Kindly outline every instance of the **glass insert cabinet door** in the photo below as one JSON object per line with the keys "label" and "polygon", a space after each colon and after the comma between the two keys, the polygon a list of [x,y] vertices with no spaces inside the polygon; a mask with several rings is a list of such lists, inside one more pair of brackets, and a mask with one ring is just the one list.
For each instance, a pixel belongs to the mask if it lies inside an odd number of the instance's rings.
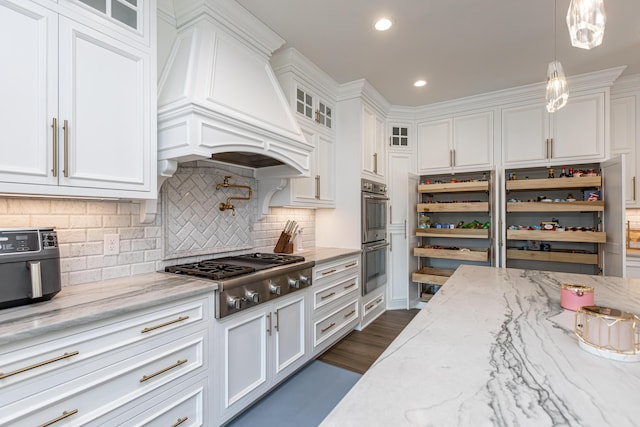
{"label": "glass insert cabinet door", "polygon": [[143,0],[74,0],[78,2],[86,5],[108,18],[109,20],[118,22],[135,30],[139,29],[140,10],[139,12],[138,2]]}

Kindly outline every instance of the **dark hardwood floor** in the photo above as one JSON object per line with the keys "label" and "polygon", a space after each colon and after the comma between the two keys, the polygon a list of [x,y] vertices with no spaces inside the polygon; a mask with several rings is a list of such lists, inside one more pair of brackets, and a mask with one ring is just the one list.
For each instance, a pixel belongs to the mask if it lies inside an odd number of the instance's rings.
{"label": "dark hardwood floor", "polygon": [[417,308],[410,310],[388,310],[370,324],[362,331],[353,331],[318,358],[321,361],[362,374],[368,369],[419,311]]}

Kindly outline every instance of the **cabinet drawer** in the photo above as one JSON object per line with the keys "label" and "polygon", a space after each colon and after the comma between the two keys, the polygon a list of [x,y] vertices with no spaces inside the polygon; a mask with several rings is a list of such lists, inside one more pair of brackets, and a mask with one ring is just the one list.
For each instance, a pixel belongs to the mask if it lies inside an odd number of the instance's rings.
{"label": "cabinet drawer", "polygon": [[314,282],[319,284],[326,279],[337,276],[347,271],[351,273],[358,273],[360,269],[360,255],[353,256],[342,258],[336,261],[325,263],[318,265],[314,268]]}
{"label": "cabinet drawer", "polygon": [[354,320],[357,320],[359,315],[358,308],[358,300],[357,298],[346,305],[339,308],[320,320],[314,322],[314,346],[317,346],[334,335],[341,331],[344,326]]}
{"label": "cabinet drawer", "polygon": [[205,369],[206,365],[205,349],[207,344],[206,333],[191,335],[114,363],[65,383],[48,389],[43,389],[29,397],[6,406],[0,412],[0,425],[41,425],[67,414],[65,425],[81,425],[118,408],[139,397],[190,373],[196,373]]}
{"label": "cabinet drawer", "polygon": [[154,400],[152,406],[146,410],[141,410],[138,406],[133,410],[138,414],[130,418],[126,418],[125,421],[114,420],[105,424],[105,426],[128,426],[132,427],[145,426],[163,426],[170,427],[205,426],[204,412],[208,411],[206,398],[207,378],[195,384],[184,387],[174,387],[169,391],[170,397],[158,403]]}
{"label": "cabinet drawer", "polygon": [[313,291],[314,299],[314,310],[317,310],[330,304],[348,294],[355,292],[357,293],[360,288],[359,283],[359,275],[352,275],[334,284],[329,284]]}
{"label": "cabinet drawer", "polygon": [[[190,325],[206,327],[206,320],[210,316],[206,298],[170,306],[165,306],[144,312],[140,315],[132,318],[116,318],[111,323],[97,322],[94,328],[89,325],[84,325],[84,331],[66,336],[61,334],[53,337],[47,342],[21,348],[18,343],[15,348],[5,353],[0,353],[0,388],[13,392],[0,394],[0,407],[15,400],[23,398],[31,394],[34,388],[38,389],[42,387],[50,388],[79,376],[85,375],[101,367],[99,359],[135,343],[155,340],[174,330],[183,330],[187,333]],[[40,378],[44,378],[40,386]]]}
{"label": "cabinet drawer", "polygon": [[[36,380],[46,374],[49,381],[48,387],[55,385],[57,376],[63,376],[58,381],[63,382],[70,378],[90,372],[77,366],[80,362],[90,360],[125,347],[177,329],[185,329],[188,325],[199,324],[204,325],[208,316],[208,299],[200,299],[195,301],[149,311],[133,318],[115,318],[109,323],[96,323],[96,327],[87,324],[83,331],[76,334],[49,337],[47,342],[25,347],[15,346],[15,350],[0,354],[0,387],[5,389],[9,386]],[[4,394],[0,398],[0,406],[21,396]]]}

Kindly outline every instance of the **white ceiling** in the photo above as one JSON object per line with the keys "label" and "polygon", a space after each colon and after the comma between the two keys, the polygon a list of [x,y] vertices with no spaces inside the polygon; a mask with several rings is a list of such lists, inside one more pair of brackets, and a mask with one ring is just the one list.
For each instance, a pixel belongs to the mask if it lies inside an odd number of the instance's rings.
{"label": "white ceiling", "polygon": [[[554,59],[554,0],[280,0],[236,0],[288,42],[285,46],[293,46],[341,84],[365,77],[389,102],[396,105],[416,106],[544,81],[548,63]],[[607,22],[603,45],[589,51],[571,47],[565,19],[570,0],[557,0],[557,56],[569,76],[622,65],[628,66],[623,75],[640,73],[640,0],[605,0]],[[391,17],[395,23],[391,30],[381,33],[372,29],[374,20],[383,15]],[[418,90],[411,84],[419,78],[427,80],[429,85]]]}

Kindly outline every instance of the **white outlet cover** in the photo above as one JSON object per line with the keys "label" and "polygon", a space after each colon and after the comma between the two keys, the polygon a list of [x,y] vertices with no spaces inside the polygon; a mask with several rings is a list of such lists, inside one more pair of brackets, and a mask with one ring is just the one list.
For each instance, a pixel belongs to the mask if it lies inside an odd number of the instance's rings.
{"label": "white outlet cover", "polygon": [[119,255],[119,234],[104,234],[104,255]]}

